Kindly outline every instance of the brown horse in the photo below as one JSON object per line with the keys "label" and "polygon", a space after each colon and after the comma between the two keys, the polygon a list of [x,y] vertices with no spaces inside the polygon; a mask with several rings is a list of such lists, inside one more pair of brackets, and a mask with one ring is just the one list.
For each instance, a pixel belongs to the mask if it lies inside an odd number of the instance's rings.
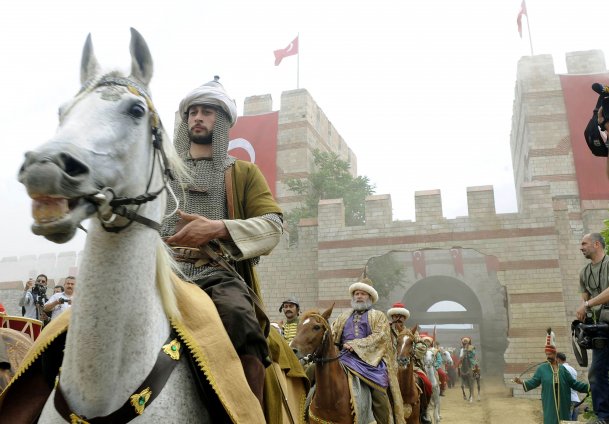
{"label": "brown horse", "polygon": [[316,311],[308,311],[301,317],[297,330],[297,334],[290,344],[297,356],[302,357],[315,364],[315,382],[316,388],[309,409],[309,423],[353,424],[354,420],[351,404],[351,399],[347,375],[339,362],[340,352],[333,342],[332,332],[328,320],[332,312],[333,306],[320,314]]}
{"label": "brown horse", "polygon": [[422,403],[423,384],[419,382],[420,378],[414,372],[414,349],[415,335],[417,328],[417,324],[411,329],[405,328],[398,334],[397,341],[398,381],[402,397],[406,422],[409,424],[419,424],[421,415],[426,410],[427,406],[426,398],[423,394],[423,401]]}

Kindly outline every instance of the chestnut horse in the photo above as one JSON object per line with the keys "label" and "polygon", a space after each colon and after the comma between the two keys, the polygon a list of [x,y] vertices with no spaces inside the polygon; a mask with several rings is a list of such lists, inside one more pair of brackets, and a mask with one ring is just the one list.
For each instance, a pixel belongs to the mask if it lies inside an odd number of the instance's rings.
{"label": "chestnut horse", "polygon": [[316,388],[309,407],[309,422],[314,423],[352,424],[354,420],[351,404],[351,398],[347,375],[345,371],[338,360],[340,356],[340,352],[333,342],[332,330],[328,321],[334,306],[320,314],[315,311],[308,311],[302,316],[298,325],[297,334],[290,344],[298,357],[303,357],[308,361],[315,364],[315,384]]}
{"label": "chestnut horse", "polygon": [[424,392],[424,388],[422,380],[414,371],[414,362],[415,356],[414,345],[416,336],[417,324],[411,329],[405,328],[398,334],[397,341],[398,380],[403,402],[406,422],[409,424],[418,424],[421,420],[421,416],[425,414],[429,401]]}

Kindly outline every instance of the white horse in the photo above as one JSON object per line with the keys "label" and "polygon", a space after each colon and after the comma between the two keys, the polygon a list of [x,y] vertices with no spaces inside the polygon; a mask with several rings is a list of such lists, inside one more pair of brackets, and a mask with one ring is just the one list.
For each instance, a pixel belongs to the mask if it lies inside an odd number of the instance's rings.
{"label": "white horse", "polygon": [[[104,417],[118,410],[136,394],[135,402],[146,407],[135,419],[139,422],[209,423],[213,420],[202,403],[187,361],[180,360],[152,402],[148,403],[149,393],[136,391],[153,368],[163,346],[169,339],[172,319],[180,319],[169,258],[156,228],[164,216],[167,181],[166,169],[180,170],[180,162],[162,129],[158,116],[147,92],[147,86],[152,76],[152,59],[146,43],[140,34],[132,28],[130,49],[132,60],[131,76],[123,77],[114,72],[101,76],[89,35],[84,47],[81,65],[81,82],[83,86],[79,94],[60,109],[60,124],[53,138],[35,151],[28,152],[19,176],[33,200],[34,232],[58,243],[70,240],[83,219],[98,216],[91,220],[76,289],[59,381],[59,387],[75,420],[81,417]],[[44,407],[40,420],[44,423],[64,423],[53,402],[56,387]],[[243,378],[242,384],[246,387],[243,407],[256,411],[254,416],[262,417],[262,410]],[[228,365],[229,352],[224,353]],[[234,422],[243,422],[232,416]]]}
{"label": "white horse", "polygon": [[438,374],[434,366],[433,367],[434,359],[434,352],[430,349],[428,349],[425,355],[424,361],[425,371],[432,386],[432,394],[430,402],[428,409],[433,405],[433,418],[435,423],[437,423],[441,420],[440,413],[440,384]]}

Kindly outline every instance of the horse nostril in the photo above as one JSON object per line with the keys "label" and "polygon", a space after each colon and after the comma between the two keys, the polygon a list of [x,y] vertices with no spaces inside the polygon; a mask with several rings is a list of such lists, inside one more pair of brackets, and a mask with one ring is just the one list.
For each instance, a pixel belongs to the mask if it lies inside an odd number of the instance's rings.
{"label": "horse nostril", "polygon": [[89,172],[89,167],[80,161],[69,154],[65,153],[61,153],[59,156],[59,161],[62,168],[68,175],[72,177],[76,177],[90,173]]}

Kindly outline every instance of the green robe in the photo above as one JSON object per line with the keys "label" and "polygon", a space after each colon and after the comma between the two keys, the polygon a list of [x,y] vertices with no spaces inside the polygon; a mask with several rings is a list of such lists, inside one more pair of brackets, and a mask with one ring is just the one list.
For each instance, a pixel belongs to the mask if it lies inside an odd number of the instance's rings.
{"label": "green robe", "polygon": [[[559,365],[558,376],[558,386],[556,390],[553,380],[553,372],[550,363],[546,362],[538,367],[532,378],[523,382],[523,387],[525,392],[533,389],[541,385],[542,411],[543,409],[544,424],[559,424],[561,420],[569,420],[571,403],[570,398],[570,389],[586,394],[589,390],[589,384],[575,380],[567,370],[561,365]],[[558,396],[556,396],[556,391],[558,391]]]}

